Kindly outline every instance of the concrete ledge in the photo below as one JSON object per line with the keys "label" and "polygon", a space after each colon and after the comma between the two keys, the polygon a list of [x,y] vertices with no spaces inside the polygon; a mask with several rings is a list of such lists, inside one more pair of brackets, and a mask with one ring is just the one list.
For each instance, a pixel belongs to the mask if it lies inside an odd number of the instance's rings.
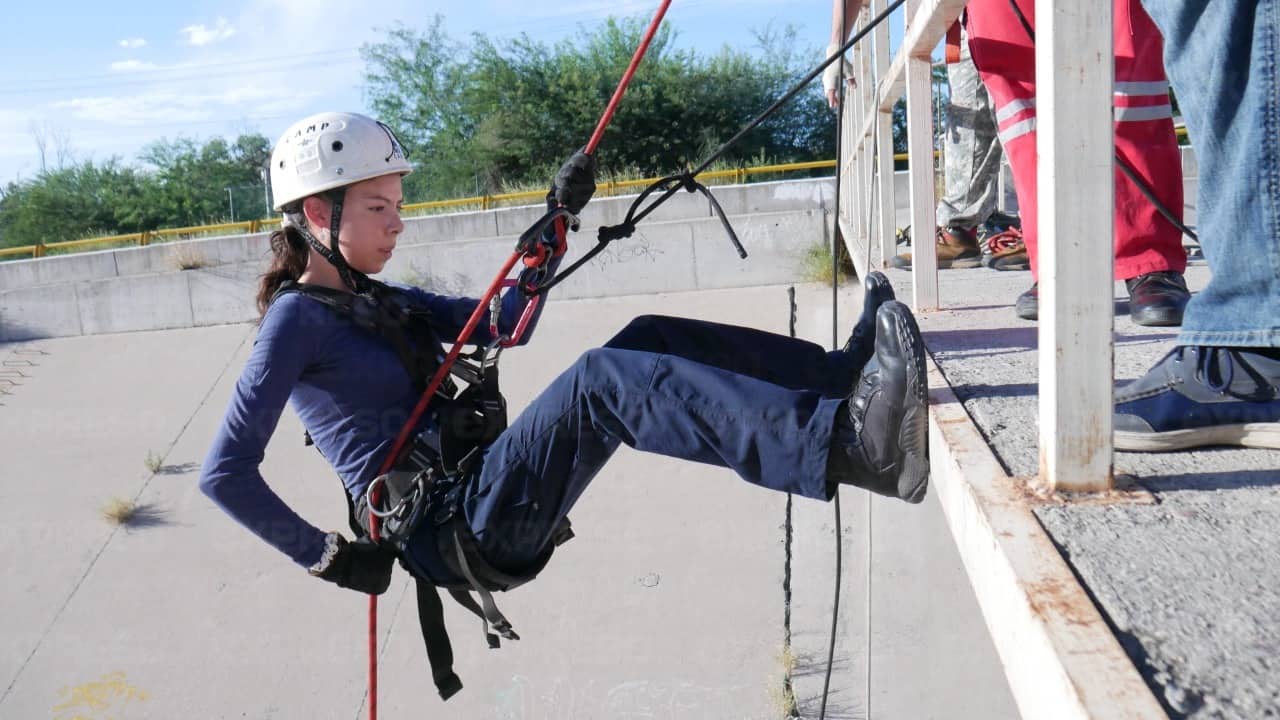
{"label": "concrete ledge", "polygon": [[270,231],[253,234],[212,238],[190,241],[166,243],[138,248],[129,248],[113,251],[116,261],[116,276],[127,276],[175,271],[179,269],[179,259],[189,259],[208,266],[264,261],[270,253],[269,239]]}
{"label": "concrete ledge", "polygon": [[243,322],[256,319],[258,315],[255,299],[259,277],[265,268],[259,263],[253,262],[219,267],[215,269],[187,271],[192,324],[196,326],[202,326]]}
{"label": "concrete ledge", "polygon": [[726,214],[731,215],[778,211],[804,207],[816,209],[829,210],[834,206],[834,179],[825,179],[821,181],[785,181],[736,186],[741,192],[721,192],[721,188],[712,188],[713,193]]}
{"label": "concrete ledge", "polygon": [[[269,231],[248,235],[239,235],[23,260],[0,262],[0,292],[44,285],[177,271],[179,254],[201,259],[205,267],[265,260],[269,253]],[[512,242],[544,212],[543,204],[529,206],[408,218],[400,242],[401,246],[500,237]],[[729,214],[820,209],[833,192],[834,178],[813,179],[715,187],[714,192]],[[647,218],[646,224],[711,217],[710,205],[703,196],[680,191]],[[593,236],[597,226],[621,223],[635,195],[595,199],[582,213],[583,230]]]}
{"label": "concrete ledge", "polygon": [[193,322],[187,273],[173,273],[94,281],[77,285],[75,291],[83,334],[93,334],[191,327]]}
{"label": "concrete ledge", "polygon": [[[643,223],[632,237],[614,242],[587,266],[555,289],[555,297],[565,299],[748,286],[794,281],[799,275],[801,255],[808,246],[824,240],[824,214],[814,211],[790,211],[729,218],[751,257],[744,261],[738,257],[719,220],[711,217],[661,223]],[[381,276],[387,279],[414,283],[452,294],[474,293],[487,286],[514,246],[509,236],[478,240],[428,243],[400,248]],[[594,246],[592,227],[570,238],[571,246],[562,267],[566,267]]]}
{"label": "concrete ledge", "polygon": [[47,257],[33,260],[13,260],[0,263],[0,290],[12,290],[27,287],[116,276],[115,251],[108,250]]}
{"label": "concrete ledge", "polygon": [[31,287],[0,293],[0,343],[41,338],[79,335],[83,334],[74,284]]}
{"label": "concrete ledge", "polygon": [[933,490],[942,505],[1021,714],[1026,718],[1163,719],[1166,715],[1110,629],[1032,512],[1032,500],[1025,490],[1025,480],[1007,476],[937,366],[929,358],[931,479]]}
{"label": "concrete ledge", "polygon": [[405,220],[405,229],[402,235],[402,241],[416,243],[430,242],[461,238],[471,238],[488,237],[500,234],[494,214],[494,212],[477,212],[455,213],[409,218]]}
{"label": "concrete ledge", "polygon": [[[266,268],[265,237],[247,236],[219,245],[206,240],[188,244],[207,259],[217,257],[220,262],[193,270],[174,270],[169,247],[143,248],[130,259],[132,269],[155,267],[166,271],[50,285],[0,292],[0,341],[250,322],[258,317],[254,297],[258,278]],[[807,247],[824,239],[824,214],[818,210],[752,214],[730,219],[751,255],[745,262],[737,257],[718,219],[707,217],[667,222],[643,223],[634,236],[614,243],[554,291],[557,298],[568,299],[736,287],[796,281],[800,274],[800,258]],[[475,240],[423,242],[400,247],[380,277],[385,280],[424,285],[444,294],[475,295],[487,286],[514,249],[512,238],[504,236]],[[594,228],[574,237],[566,266],[594,246]]]}
{"label": "concrete ledge", "polygon": [[741,243],[748,254],[748,260],[740,259],[721,223],[715,218],[692,224],[698,289],[707,289],[791,282],[802,275],[801,262],[804,250],[820,241],[829,242],[825,228],[827,215],[820,211],[762,213],[746,216],[746,221],[731,220]]}

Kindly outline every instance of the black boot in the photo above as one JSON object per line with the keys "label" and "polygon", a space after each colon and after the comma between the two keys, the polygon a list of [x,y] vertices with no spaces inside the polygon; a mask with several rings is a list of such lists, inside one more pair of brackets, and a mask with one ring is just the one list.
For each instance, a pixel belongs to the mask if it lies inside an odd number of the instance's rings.
{"label": "black boot", "polygon": [[921,502],[926,494],[928,477],[927,387],[923,342],[916,323],[908,308],[898,301],[888,301],[878,310],[874,357],[861,372],[858,383],[850,397],[837,413],[833,429],[827,469],[828,486],[833,494],[837,484],[849,484],[913,503]]}
{"label": "black boot", "polygon": [[1181,326],[1184,311],[1190,297],[1183,275],[1172,270],[1148,273],[1125,281],[1130,297],[1130,314],[1135,323],[1146,326]]}
{"label": "black boot", "polygon": [[864,281],[865,294],[861,314],[842,350],[851,356],[850,364],[856,374],[867,364],[874,351],[876,330],[876,317],[878,309],[886,302],[896,298],[889,280],[882,273],[874,271],[868,274]]}

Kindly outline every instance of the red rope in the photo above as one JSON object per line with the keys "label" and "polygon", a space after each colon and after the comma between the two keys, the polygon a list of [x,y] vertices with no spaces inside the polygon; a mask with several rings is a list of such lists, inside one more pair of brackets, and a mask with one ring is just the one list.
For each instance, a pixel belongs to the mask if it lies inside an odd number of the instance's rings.
{"label": "red rope", "polygon": [[629,65],[606,108],[585,148],[585,153],[593,154],[602,138],[604,131],[610,122],[623,95],[651,42],[672,0],[663,0],[650,23],[642,40],[634,54]]}
{"label": "red rope", "polygon": [[[500,289],[511,270],[523,254],[518,250],[509,258],[483,295],[406,422],[395,439],[391,449],[380,467],[378,475],[383,475],[393,468],[426,409],[488,307],[489,302]],[[593,154],[623,95],[647,49],[672,0],[663,0],[597,125],[585,149],[586,154]],[[369,677],[368,690],[370,720],[377,720],[377,620],[378,596],[369,595],[368,654]],[[380,538],[380,519],[370,513],[370,537],[375,541]],[[556,218],[555,230],[559,244],[564,245],[566,232],[563,218]],[[376,506],[379,499],[379,489],[375,488],[370,497],[370,507]]]}

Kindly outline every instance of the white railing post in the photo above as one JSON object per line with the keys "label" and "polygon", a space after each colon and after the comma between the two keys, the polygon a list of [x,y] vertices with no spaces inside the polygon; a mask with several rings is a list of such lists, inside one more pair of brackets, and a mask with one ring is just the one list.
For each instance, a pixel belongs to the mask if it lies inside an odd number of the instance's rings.
{"label": "white railing post", "polygon": [[[878,214],[874,178],[876,155],[873,150],[873,128],[860,121],[867,116],[874,103],[875,85],[873,81],[872,64],[874,59],[873,34],[869,33],[862,42],[863,47],[858,68],[859,84],[858,89],[859,103],[856,126],[858,126],[864,160],[861,166],[863,177],[865,216],[862,221],[866,247],[871,248],[875,237],[875,219]],[[862,14],[861,26],[865,28],[872,18],[871,6],[867,5]]]}
{"label": "white railing post", "polygon": [[841,114],[839,118],[841,137],[840,160],[838,170],[841,174],[840,201],[841,215],[836,220],[840,236],[843,238],[846,249],[853,257],[857,257],[856,246],[857,248],[856,235],[851,218],[856,217],[852,202],[855,195],[851,187],[853,178],[855,174],[852,169],[857,155],[852,141],[854,136],[856,124],[852,121],[853,109],[847,95],[841,109]]}
{"label": "white railing post", "polygon": [[1112,0],[1035,1],[1036,30],[1039,271],[1039,395],[1040,469],[1042,481],[1055,490],[1098,491],[1112,487],[1113,280],[1113,230],[1114,192],[1112,96],[1114,63]]}
{"label": "white railing post", "polygon": [[[896,253],[896,222],[894,154],[892,126],[892,110],[878,113],[872,130],[877,136],[877,169],[879,212],[879,238],[880,244],[879,267],[887,267],[889,259]],[[882,22],[874,31],[876,87],[869,88],[870,98],[868,109],[873,109],[878,105],[879,95],[878,85],[888,76],[890,61],[889,34],[889,22]],[[873,15],[879,15],[887,5],[888,0],[872,0]]]}
{"label": "white railing post", "polygon": [[[935,239],[936,207],[933,153],[932,90],[930,48],[911,52],[909,41],[904,44],[910,54],[906,61],[906,104],[908,123],[908,133],[912,250],[913,306],[917,312],[938,309],[939,301]],[[908,18],[913,20],[922,0],[910,0],[906,4]],[[910,38],[912,29],[908,21],[904,33]]]}
{"label": "white railing post", "polygon": [[[863,116],[863,86],[866,80],[862,75],[865,41],[858,41],[851,50],[850,64],[857,87],[851,89],[846,85],[846,103],[852,110],[850,117],[855,120],[850,125],[846,139],[854,153],[851,169],[851,187],[852,199],[849,225],[857,241],[854,246],[860,247],[869,241],[866,232],[865,219],[869,210],[867,206],[865,166],[867,155],[860,123],[856,121]],[[859,31],[864,22],[864,15],[860,8],[857,15],[847,19],[851,37]]]}

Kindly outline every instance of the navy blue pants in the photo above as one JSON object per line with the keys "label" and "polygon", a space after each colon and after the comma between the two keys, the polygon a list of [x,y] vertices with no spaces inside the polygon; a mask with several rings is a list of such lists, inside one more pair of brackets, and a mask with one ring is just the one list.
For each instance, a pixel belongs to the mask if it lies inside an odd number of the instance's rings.
{"label": "navy blue pants", "polygon": [[645,315],[636,319],[603,347],[588,351],[550,385],[487,450],[480,473],[470,481],[462,508],[485,558],[497,569],[516,574],[530,565],[545,548],[559,520],[566,515],[621,442],[643,451],[729,468],[752,484],[818,499],[828,499],[825,472],[834,414],[856,379],[847,353],[827,351],[815,344],[758,330],[678,318]]}

